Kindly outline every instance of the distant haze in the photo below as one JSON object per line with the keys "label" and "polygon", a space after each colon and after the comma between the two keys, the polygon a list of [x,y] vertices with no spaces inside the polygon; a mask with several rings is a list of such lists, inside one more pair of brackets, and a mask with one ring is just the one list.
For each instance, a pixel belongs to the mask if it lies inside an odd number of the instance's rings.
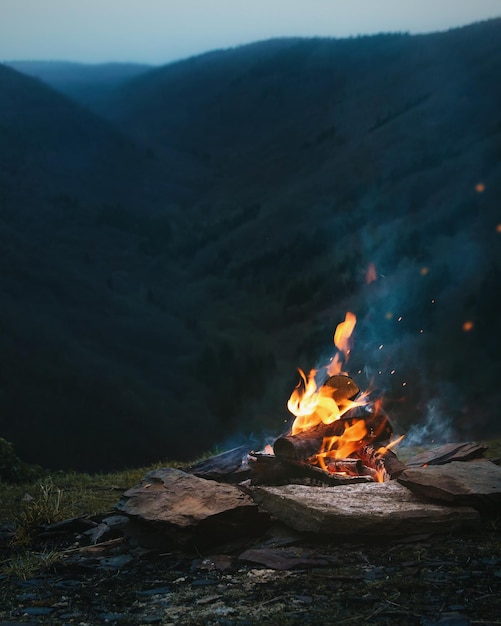
{"label": "distant haze", "polygon": [[501,15],[501,0],[352,0],[345,2],[338,0],[259,0],[239,2],[234,0],[87,0],[0,0],[0,60],[64,60],[94,63],[110,61],[161,64],[218,48],[224,48],[275,37],[301,36],[344,37],[383,32],[402,32],[419,33],[444,30]]}

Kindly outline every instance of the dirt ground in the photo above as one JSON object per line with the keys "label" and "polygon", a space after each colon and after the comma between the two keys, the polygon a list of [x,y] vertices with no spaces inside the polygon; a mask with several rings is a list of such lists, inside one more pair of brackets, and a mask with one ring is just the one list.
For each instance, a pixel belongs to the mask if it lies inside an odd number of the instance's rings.
{"label": "dirt ground", "polygon": [[[133,625],[151,624],[208,625],[280,624],[285,625],[366,623],[371,624],[442,625],[501,624],[501,519],[492,516],[482,520],[480,529],[459,534],[413,537],[402,540],[381,540],[377,542],[296,535],[289,537],[272,532],[249,543],[210,549],[203,553],[186,549],[144,550],[118,538],[86,550],[72,550],[67,534],[63,558],[60,545],[57,558],[52,559],[51,547],[41,542],[29,553],[41,561],[31,574],[25,561],[16,573],[14,568],[0,579],[0,626],[15,624],[88,625],[100,624]],[[7,542],[8,529],[4,529],[2,546],[3,558],[14,559]]]}

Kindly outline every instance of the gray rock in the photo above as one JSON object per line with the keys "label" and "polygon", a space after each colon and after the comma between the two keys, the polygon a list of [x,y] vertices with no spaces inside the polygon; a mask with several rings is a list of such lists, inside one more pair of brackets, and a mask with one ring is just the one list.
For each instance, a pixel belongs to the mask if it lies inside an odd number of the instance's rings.
{"label": "gray rock", "polygon": [[219,483],[194,476],[177,469],[163,468],[149,472],[139,485],[127,491],[116,508],[131,516],[148,522],[165,523],[180,528],[190,528],[209,518],[248,507],[257,508],[249,496],[233,485]]}
{"label": "gray rock", "polygon": [[371,536],[412,535],[431,532],[446,532],[465,526],[474,525],[480,518],[475,510],[465,507],[453,507],[427,503],[395,481],[341,486],[329,488],[298,485],[290,485],[275,487],[254,487],[253,498],[269,513],[296,530],[308,532]]}
{"label": "gray rock", "polygon": [[495,507],[501,505],[501,468],[488,460],[478,460],[480,461],[462,462],[457,461],[441,465],[408,469],[400,475],[398,481],[413,492],[423,497],[455,504],[467,505],[477,508]]}

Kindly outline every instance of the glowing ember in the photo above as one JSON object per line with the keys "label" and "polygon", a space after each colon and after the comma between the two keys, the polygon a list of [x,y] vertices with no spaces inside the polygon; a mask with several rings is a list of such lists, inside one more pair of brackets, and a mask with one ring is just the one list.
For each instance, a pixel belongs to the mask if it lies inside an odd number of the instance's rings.
{"label": "glowing ember", "polygon": [[367,285],[377,280],[377,276],[375,264],[372,261],[367,268],[365,279]]}
{"label": "glowing ember", "polygon": [[483,193],[485,190],[485,185],[481,182],[479,182],[475,187],[475,189],[477,193]]}
{"label": "glowing ember", "polygon": [[474,327],[474,323],[470,320],[463,322],[462,328],[464,332],[468,332],[472,330]]}
{"label": "glowing ember", "polygon": [[336,437],[329,437],[325,438],[323,443],[322,448],[316,458],[321,468],[326,470],[325,458],[337,458],[335,459],[347,458],[357,450],[360,446],[360,441],[364,438],[367,433],[365,422],[361,419],[350,426],[346,428],[342,436]]}

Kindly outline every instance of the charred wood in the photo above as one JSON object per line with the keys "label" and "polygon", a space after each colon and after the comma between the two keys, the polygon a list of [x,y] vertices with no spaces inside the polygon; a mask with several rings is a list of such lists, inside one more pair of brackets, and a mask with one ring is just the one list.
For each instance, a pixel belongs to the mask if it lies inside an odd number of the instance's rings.
{"label": "charred wood", "polygon": [[386,450],[381,456],[384,462],[384,466],[389,475],[391,479],[397,478],[407,468],[406,464],[402,462],[392,450]]}
{"label": "charred wood", "polygon": [[373,480],[363,474],[361,464],[355,459],[347,459],[345,468],[350,467],[359,469],[361,473],[356,473],[343,475],[329,472],[305,462],[258,453],[250,453],[249,464],[252,470],[251,485],[274,485],[297,484],[335,486]]}
{"label": "charred wood", "polygon": [[345,430],[361,420],[365,421],[365,433],[358,442],[358,448],[371,443],[388,441],[391,437],[393,431],[387,416],[381,413],[374,414],[370,413],[360,417],[341,418],[329,424],[319,424],[312,428],[293,435],[286,435],[277,439],[274,444],[274,452],[277,457],[298,460],[304,460],[318,453],[321,449],[325,438],[342,436]]}
{"label": "charred wood", "polygon": [[325,458],[324,462],[328,472],[335,473],[344,473],[352,475],[363,475],[363,462],[359,459],[351,458],[345,459]]}
{"label": "charred wood", "polygon": [[[376,473],[376,480],[383,481],[396,478],[408,467],[401,462],[393,451],[385,448],[376,449],[371,445],[360,448],[355,454],[361,461],[365,470],[374,470]],[[371,471],[368,475],[372,475]]]}
{"label": "charred wood", "polygon": [[326,380],[323,387],[332,388],[332,397],[338,405],[345,404],[347,400],[354,400],[360,391],[360,389],[351,377],[346,375],[338,374],[332,376]]}

